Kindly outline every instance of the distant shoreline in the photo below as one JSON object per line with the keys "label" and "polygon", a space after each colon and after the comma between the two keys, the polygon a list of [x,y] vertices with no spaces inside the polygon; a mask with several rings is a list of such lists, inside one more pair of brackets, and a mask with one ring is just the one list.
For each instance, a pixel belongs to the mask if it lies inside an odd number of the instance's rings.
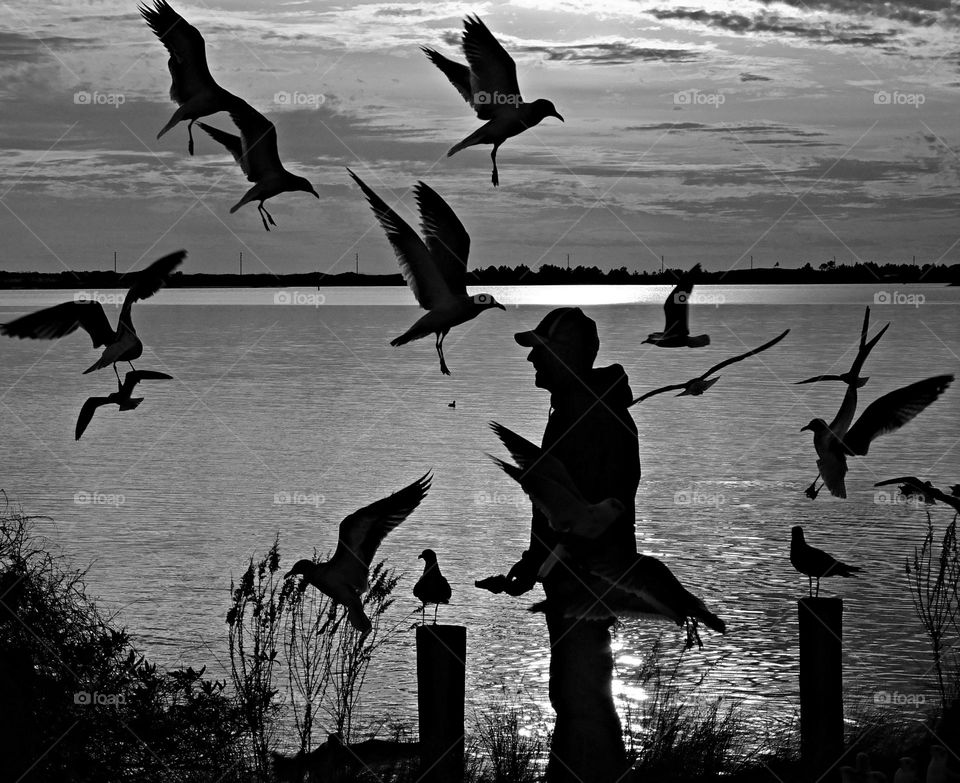
{"label": "distant shoreline", "polygon": [[[922,283],[960,286],[960,265],[893,265],[859,264],[851,266],[824,264],[817,270],[808,265],[797,269],[775,268],[738,269],[722,272],[703,271],[696,281],[701,284],[744,284],[753,285],[776,284],[817,284]],[[468,272],[466,285],[669,285],[676,281],[681,270],[666,270],[662,272],[633,272],[622,268],[608,271],[579,266],[571,269],[546,265],[534,271],[526,267],[489,267]],[[372,275],[350,272],[330,274],[316,272],[278,275],[272,274],[218,274],[177,272],[169,278],[167,285],[172,288],[245,288],[405,286],[401,274]],[[25,289],[129,288],[137,274],[97,270],[93,271],[67,271],[56,273],[0,271],[0,290]]]}

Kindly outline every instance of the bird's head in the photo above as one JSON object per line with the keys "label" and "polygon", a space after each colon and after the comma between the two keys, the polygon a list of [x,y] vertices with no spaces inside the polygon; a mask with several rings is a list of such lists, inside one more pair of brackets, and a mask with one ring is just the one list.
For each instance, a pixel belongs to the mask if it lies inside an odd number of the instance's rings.
{"label": "bird's head", "polygon": [[319,199],[319,195],[315,190],[310,181],[303,177],[298,176],[294,176],[292,182],[292,190],[297,191],[302,191],[311,194],[316,198]]}
{"label": "bird's head", "polygon": [[551,101],[544,99],[536,99],[532,105],[536,115],[541,119],[547,117],[554,117],[564,122],[563,118],[557,111],[554,105]]}
{"label": "bird's head", "polygon": [[793,526],[791,530],[792,540],[793,543],[804,543],[804,535],[803,530],[801,526]]}
{"label": "bird's head", "polygon": [[502,310],[506,310],[505,306],[495,300],[494,296],[484,293],[471,296],[472,300],[475,305],[482,310],[495,307]]}
{"label": "bird's head", "polygon": [[801,428],[801,432],[809,430],[813,432],[815,435],[827,429],[827,424],[823,419],[817,418],[813,418],[808,424]]}
{"label": "bird's head", "polygon": [[284,579],[299,575],[307,575],[313,568],[314,564],[311,560],[301,559],[295,563],[291,570],[284,575]]}
{"label": "bird's head", "polygon": [[418,559],[423,559],[427,564],[432,564],[437,562],[437,555],[433,550],[428,548],[424,550],[418,557]]}

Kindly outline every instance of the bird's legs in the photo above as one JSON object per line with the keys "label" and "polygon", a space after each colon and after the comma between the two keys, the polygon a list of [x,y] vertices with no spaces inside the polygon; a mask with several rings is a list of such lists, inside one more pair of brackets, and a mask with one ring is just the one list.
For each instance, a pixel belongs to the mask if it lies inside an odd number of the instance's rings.
{"label": "bird's legs", "polygon": [[492,183],[496,188],[499,184],[498,171],[496,160],[496,155],[499,145],[500,144],[495,144],[491,153],[491,157],[493,164],[492,179]]}
{"label": "bird's legs", "polygon": [[194,156],[194,140],[192,134],[192,127],[196,119],[191,119],[188,125],[188,151],[189,155]]}
{"label": "bird's legs", "polygon": [[113,366],[118,383],[119,384],[121,383],[118,371],[117,370],[116,363],[114,362],[112,366]]}
{"label": "bird's legs", "polygon": [[269,220],[270,225],[277,225],[274,220],[270,214],[265,208],[262,200],[258,206],[258,210],[260,214],[265,229],[269,231],[270,229],[268,225],[267,220]]}
{"label": "bird's legs", "polygon": [[818,576],[817,578],[815,598],[819,596],[819,589],[820,579]]}
{"label": "bird's legs", "polygon": [[446,332],[437,334],[436,344],[436,348],[440,361],[441,372],[445,375],[451,375],[451,374],[446,364],[444,357],[442,345]]}
{"label": "bird's legs", "polygon": [[808,588],[809,596],[813,598],[813,578],[812,576],[808,576]]}
{"label": "bird's legs", "polygon": [[816,499],[816,498],[823,486],[823,484],[818,488],[816,485],[818,480],[821,478],[821,474],[819,472],[817,476],[814,480],[805,490],[805,495],[811,499]]}
{"label": "bird's legs", "polygon": [[436,625],[437,621],[437,616],[438,608],[439,604],[435,604],[435,608],[434,625]]}

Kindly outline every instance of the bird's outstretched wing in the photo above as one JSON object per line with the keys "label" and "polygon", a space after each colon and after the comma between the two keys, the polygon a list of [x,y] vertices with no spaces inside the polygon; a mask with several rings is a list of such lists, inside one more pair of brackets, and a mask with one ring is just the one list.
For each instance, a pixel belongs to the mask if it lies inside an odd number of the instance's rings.
{"label": "bird's outstretched wing", "polygon": [[432,189],[421,181],[417,183],[413,190],[421,215],[421,227],[425,243],[434,261],[450,292],[454,295],[466,295],[465,279],[470,245],[470,237],[462,223],[449,205]]}
{"label": "bird's outstretched wing", "polygon": [[[857,405],[857,391],[859,384],[848,383],[844,397],[838,412],[829,426],[832,432],[843,438],[852,424]],[[859,378],[864,363],[872,350],[888,328],[890,324],[886,324],[870,341],[866,339],[869,326],[869,318],[870,310],[868,306],[865,311],[860,340],[860,344],[857,355],[847,375],[850,379]]]}
{"label": "bird's outstretched wing", "polygon": [[28,314],[8,323],[0,325],[0,333],[11,337],[41,339],[55,339],[71,333],[81,326],[89,335],[95,348],[109,344],[115,340],[116,334],[109,322],[101,304],[95,301],[79,301],[60,304]]}
{"label": "bird's outstretched wing", "polygon": [[110,398],[102,397],[91,397],[86,400],[80,411],[75,430],[75,440],[79,440],[89,424],[98,408],[111,402]]}
{"label": "bird's outstretched wing", "polygon": [[349,174],[360,187],[366,197],[394,250],[402,275],[419,303],[425,309],[430,310],[443,302],[452,298],[452,294],[443,276],[437,267],[429,250],[424,242],[408,224],[353,172],[347,169]]}
{"label": "bird's outstretched wing", "polygon": [[856,422],[841,439],[848,454],[867,455],[870,444],[875,438],[893,431],[906,424],[937,399],[949,386],[954,379],[954,375],[942,375],[931,377],[893,391],[881,397],[870,404]]}
{"label": "bird's outstretched wing", "polygon": [[276,128],[272,122],[242,99],[234,98],[230,103],[229,115],[240,133],[239,137],[203,123],[198,123],[204,131],[229,151],[250,182],[259,182],[267,176],[283,169],[279,156]]}
{"label": "bird's outstretched wing", "polygon": [[180,250],[158,259],[145,269],[136,274],[136,279],[126,294],[121,314],[121,320],[124,312],[128,312],[132,303],[151,297],[163,287],[169,276],[186,258],[187,251]]}
{"label": "bird's outstretched wing", "polygon": [[448,79],[458,91],[467,103],[473,107],[473,94],[470,79],[470,70],[467,66],[449,59],[429,47],[421,46],[421,49],[428,58]]}
{"label": "bird's outstretched wing", "polygon": [[928,482],[921,481],[918,477],[912,476],[906,476],[874,483],[876,487],[894,484],[903,484],[914,488],[919,491],[922,495],[934,498],[948,505],[960,513],[960,497],[946,493]]}
{"label": "bird's outstretched wing", "polygon": [[787,329],[775,338],[752,350],[725,360],[715,365],[702,375],[700,379],[705,379],[716,372],[725,367],[771,348],[785,338],[791,329]]}
{"label": "bird's outstretched wing", "polygon": [[518,86],[515,62],[480,19],[476,16],[468,16],[464,21],[464,32],[462,36],[462,45],[470,68],[473,103],[479,119],[492,119],[500,108],[517,106],[522,100]]}
{"label": "bird's outstretched wing", "polygon": [[159,371],[143,370],[131,370],[125,374],[123,383],[121,387],[121,392],[129,397],[135,386],[140,382],[144,380],[149,380],[172,379],[171,375]]}
{"label": "bird's outstretched wing", "polygon": [[362,570],[364,577],[382,540],[408,516],[424,499],[433,479],[429,472],[408,486],[349,515],[340,524],[338,545],[329,563],[332,568],[344,569],[344,574]]}
{"label": "bird's outstretched wing", "polygon": [[226,148],[247,177],[249,181],[255,181],[250,177],[250,173],[246,162],[243,155],[243,143],[240,137],[202,122],[196,123],[212,138]]}
{"label": "bird's outstretched wing", "polygon": [[686,388],[686,383],[675,384],[662,387],[647,393],[633,400],[627,407],[630,407],[651,397],[659,394],[675,390]]}
{"label": "bird's outstretched wing", "polygon": [[141,5],[138,9],[150,28],[165,46],[170,55],[168,65],[172,81],[170,92],[170,99],[181,105],[197,95],[216,86],[206,61],[204,39],[198,30],[186,21],[164,0],[154,0],[154,7]]}
{"label": "bird's outstretched wing", "polygon": [[[852,377],[845,374],[827,374],[812,377],[798,382],[794,382],[794,385],[810,384],[822,382],[841,381],[849,384]],[[869,381],[869,377],[860,377],[856,379],[856,385],[858,389],[863,387]]]}

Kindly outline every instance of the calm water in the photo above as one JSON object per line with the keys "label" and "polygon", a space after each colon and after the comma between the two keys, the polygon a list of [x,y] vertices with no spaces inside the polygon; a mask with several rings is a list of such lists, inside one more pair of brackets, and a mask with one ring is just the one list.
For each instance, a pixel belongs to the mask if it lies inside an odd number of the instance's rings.
{"label": "calm water", "polygon": [[[843,397],[841,385],[792,386],[793,380],[850,367],[864,307],[881,291],[903,304],[872,306],[872,325],[893,324],[867,363],[861,407],[884,392],[930,375],[960,370],[960,288],[869,286],[779,288],[702,286],[691,315],[691,331],[712,334],[709,348],[665,351],[639,342],[663,326],[661,304],[668,287],[488,288],[509,309],[489,312],[449,335],[444,346],[453,377],[441,376],[431,340],[392,349],[388,343],[418,316],[403,289],[304,289],[283,293],[303,306],[275,305],[276,291],[165,291],[133,312],[147,349],[137,366],[168,371],[176,380],[139,386],[147,401],[134,413],[100,410],[81,442],[72,440],[76,415],[85,398],[114,391],[112,373],[80,374],[98,356],[82,333],[55,342],[1,341],[0,485],[29,512],[54,518],[43,527],[79,565],[91,564],[87,584],[108,612],[115,612],[147,654],[165,665],[224,663],[229,582],[279,534],[283,564],[333,546],[344,515],[434,469],[434,486],[424,504],[388,538],[379,552],[405,574],[395,614],[401,637],[373,664],[369,712],[414,717],[416,710],[411,588],[420,571],[419,551],[433,547],[455,591],[440,617],[468,627],[468,691],[476,701],[520,672],[529,698],[546,705],[547,639],[543,620],[524,611],[542,592],[515,599],[476,590],[472,580],[507,570],[526,546],[530,504],[483,453],[503,450],[485,424],[493,418],[538,442],[548,413],[548,395],[532,385],[532,371],[511,334],[533,326],[553,304],[584,303],[598,324],[602,343],[598,364],[623,363],[636,393],[686,379],[791,327],[790,336],[771,351],[722,371],[722,380],[702,398],[655,397],[632,409],[640,431],[643,476],[637,499],[639,548],[660,558],[729,625],[726,637],[704,631],[705,650],[685,655],[680,674],[691,682],[708,671],[705,691],[741,698],[759,722],[793,715],[797,708],[796,602],[807,586],[788,561],[789,528],[801,523],[811,542],[864,569],[859,579],[824,581],[825,593],[844,596],[846,705],[851,713],[881,690],[931,696],[928,647],[905,588],[904,561],[925,532],[926,513],[909,505],[878,502],[872,482],[902,474],[918,474],[942,486],[960,482],[958,385],[903,430],[876,441],[869,456],[852,461],[846,501],[802,495],[817,471],[811,436],[798,430],[814,416],[831,419]],[[628,619],[617,636],[618,690],[625,700],[644,697],[634,681],[637,661],[661,631],[672,657],[682,648],[682,630]],[[0,321],[71,298],[72,292],[0,292]],[[302,492],[306,505],[276,505],[275,494]],[[76,493],[100,493],[109,504],[77,504]],[[941,532],[950,517],[936,506],[933,519]]]}

